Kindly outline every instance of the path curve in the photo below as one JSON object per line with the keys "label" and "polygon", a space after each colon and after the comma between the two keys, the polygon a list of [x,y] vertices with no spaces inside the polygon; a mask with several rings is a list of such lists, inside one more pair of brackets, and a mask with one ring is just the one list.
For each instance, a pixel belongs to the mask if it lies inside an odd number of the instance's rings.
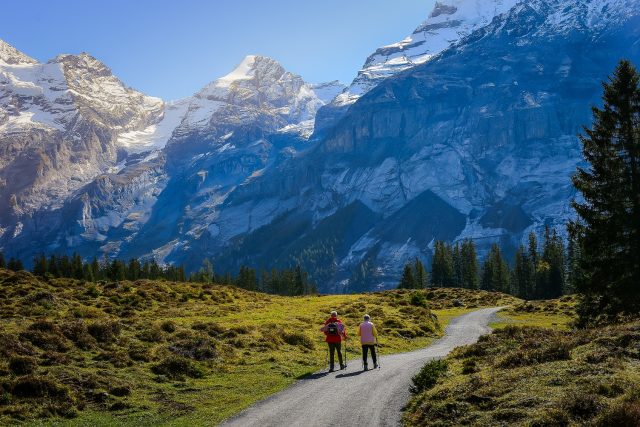
{"label": "path curve", "polygon": [[387,426],[399,426],[402,408],[408,402],[410,395],[408,390],[411,378],[428,360],[444,357],[456,347],[475,343],[480,336],[492,331],[488,325],[501,308],[488,308],[474,311],[453,319],[446,328],[445,335],[426,348],[411,352],[381,357],[381,369],[362,372],[360,360],[351,358],[348,370],[327,374],[323,373],[315,374],[299,381],[290,387],[250,407],[222,424],[227,427],[233,426],[244,427],[298,426],[302,427]]}

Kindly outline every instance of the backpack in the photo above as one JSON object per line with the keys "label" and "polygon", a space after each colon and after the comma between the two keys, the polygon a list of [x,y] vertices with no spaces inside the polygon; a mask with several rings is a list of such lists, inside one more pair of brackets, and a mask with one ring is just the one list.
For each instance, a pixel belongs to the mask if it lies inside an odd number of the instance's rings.
{"label": "backpack", "polygon": [[337,322],[333,322],[326,325],[326,331],[328,335],[333,335],[335,336],[340,335],[340,328],[338,323]]}

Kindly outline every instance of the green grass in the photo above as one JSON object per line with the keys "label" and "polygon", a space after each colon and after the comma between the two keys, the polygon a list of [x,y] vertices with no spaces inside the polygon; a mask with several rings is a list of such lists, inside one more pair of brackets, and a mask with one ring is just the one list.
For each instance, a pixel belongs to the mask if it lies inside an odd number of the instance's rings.
{"label": "green grass", "polygon": [[448,371],[441,375],[434,386],[414,396],[404,416],[406,426],[509,425],[518,426],[560,426],[581,425],[604,426],[640,426],[640,321],[587,330],[571,329],[575,297],[564,297],[558,300],[530,302],[512,305],[502,313],[493,334],[482,337],[476,344],[457,349],[446,359]]}
{"label": "green grass", "polygon": [[[427,291],[395,291],[354,295],[289,297],[270,296],[225,286],[147,281],[91,284],[69,279],[39,279],[26,272],[15,273],[0,269],[0,339],[4,344],[0,349],[0,424],[20,422],[37,425],[186,425],[215,424],[257,401],[285,388],[299,378],[325,367],[326,346],[319,328],[331,310],[337,310],[347,327],[349,358],[354,361],[361,350],[354,329],[365,313],[369,313],[381,333],[381,344],[384,355],[425,347],[440,335],[451,318],[479,307],[514,304],[520,301],[502,294],[452,289],[431,289]],[[35,365],[32,373],[15,371],[17,362]],[[28,388],[17,384],[29,380]]]}

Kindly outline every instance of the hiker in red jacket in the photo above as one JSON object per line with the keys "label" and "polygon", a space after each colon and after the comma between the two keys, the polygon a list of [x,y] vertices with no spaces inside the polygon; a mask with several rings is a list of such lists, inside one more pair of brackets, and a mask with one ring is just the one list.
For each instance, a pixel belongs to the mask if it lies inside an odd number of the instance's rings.
{"label": "hiker in red jacket", "polygon": [[341,348],[341,343],[344,338],[345,342],[347,337],[345,328],[340,319],[338,319],[336,310],[331,312],[331,317],[325,321],[324,326],[320,329],[326,336],[325,340],[328,344],[330,356],[330,372],[334,372],[334,357],[336,350],[337,352],[341,371],[347,367],[343,362],[343,358]]}

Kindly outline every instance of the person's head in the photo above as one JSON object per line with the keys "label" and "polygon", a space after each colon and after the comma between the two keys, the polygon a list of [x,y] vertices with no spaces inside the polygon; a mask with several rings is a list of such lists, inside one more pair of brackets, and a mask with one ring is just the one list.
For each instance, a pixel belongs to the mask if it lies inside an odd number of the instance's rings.
{"label": "person's head", "polygon": [[336,311],[332,311],[330,314],[332,318],[337,318],[337,313]]}
{"label": "person's head", "polygon": [[363,317],[364,321],[366,322],[370,321],[370,316],[367,314],[366,313]]}

